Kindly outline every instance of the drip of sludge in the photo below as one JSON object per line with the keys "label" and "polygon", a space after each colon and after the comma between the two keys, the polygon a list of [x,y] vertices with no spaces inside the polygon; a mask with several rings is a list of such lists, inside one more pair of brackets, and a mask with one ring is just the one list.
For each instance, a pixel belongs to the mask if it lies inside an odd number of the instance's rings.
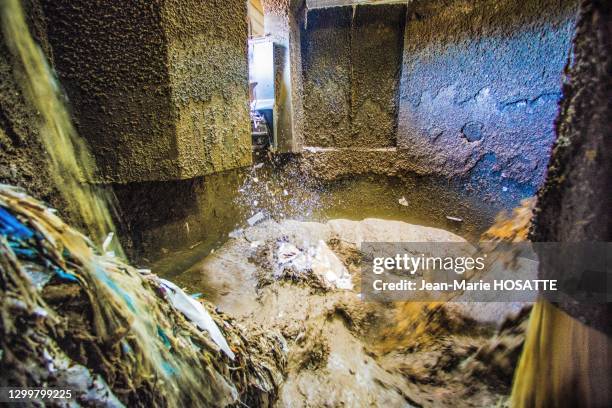
{"label": "drip of sludge", "polygon": [[[58,82],[52,72],[41,49],[32,39],[19,0],[4,0],[1,5],[2,11],[1,19],[3,33],[10,50],[23,72],[20,78],[20,85],[29,102],[36,110],[39,116],[41,140],[49,156],[50,170],[56,185],[69,207],[69,211],[73,217],[79,217],[87,229],[90,236],[96,239],[98,244],[114,229],[109,209],[109,195],[93,183],[95,164],[83,139],[79,137],[71,121],[69,113],[63,102]],[[112,248],[122,256],[122,250],[116,240]]]}

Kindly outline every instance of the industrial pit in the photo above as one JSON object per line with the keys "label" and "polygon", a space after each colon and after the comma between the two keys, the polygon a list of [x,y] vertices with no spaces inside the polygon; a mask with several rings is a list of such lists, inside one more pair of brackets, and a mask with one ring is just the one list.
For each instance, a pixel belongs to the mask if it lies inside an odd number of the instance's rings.
{"label": "industrial pit", "polygon": [[[430,407],[602,407],[610,405],[610,294],[603,288],[604,300],[573,295],[475,298],[441,292],[425,299],[371,297],[368,270],[374,249],[414,244],[498,254],[490,276],[505,278],[518,263],[517,279],[566,279],[565,255],[542,251],[534,260],[517,249],[532,243],[596,243],[605,260],[611,239],[612,27],[609,2],[590,0],[277,0],[173,1],[4,0],[0,5],[0,363],[0,401],[37,406]],[[578,287],[607,287],[595,270],[567,272]],[[62,397],[27,396],[32,389],[64,390]],[[482,275],[466,273],[464,282],[482,282]]]}

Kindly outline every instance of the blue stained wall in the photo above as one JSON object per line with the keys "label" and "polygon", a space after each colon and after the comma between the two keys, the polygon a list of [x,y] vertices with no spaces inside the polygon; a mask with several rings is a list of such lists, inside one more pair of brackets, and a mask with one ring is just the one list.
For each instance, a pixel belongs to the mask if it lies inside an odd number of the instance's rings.
{"label": "blue stained wall", "polygon": [[467,189],[511,206],[519,199],[533,194],[543,181],[554,136],[554,124],[561,92],[563,70],[570,54],[577,1],[526,0],[487,0],[461,1],[414,2],[408,9],[404,37],[404,46],[400,86],[397,143],[420,169],[465,178]]}

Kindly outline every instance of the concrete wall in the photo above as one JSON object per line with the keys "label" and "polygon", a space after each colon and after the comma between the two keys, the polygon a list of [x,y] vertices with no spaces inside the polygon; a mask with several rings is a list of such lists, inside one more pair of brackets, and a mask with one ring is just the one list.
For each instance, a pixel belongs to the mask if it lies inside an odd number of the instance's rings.
{"label": "concrete wall", "polygon": [[[302,154],[306,164],[314,173],[326,178],[365,172],[397,174],[403,171],[447,176],[463,180],[466,190],[506,206],[513,206],[523,197],[533,195],[543,180],[554,134],[554,121],[560,97],[563,69],[569,57],[577,4],[576,0],[440,0],[408,2],[407,6],[389,4],[364,6],[321,8],[309,10],[302,35],[305,119],[304,145],[329,149],[308,149]],[[362,160],[346,149],[369,149]],[[343,162],[341,170],[334,167]]]}
{"label": "concrete wall", "polygon": [[303,124],[303,90],[301,64],[302,56],[300,34],[300,24],[304,9],[304,0],[261,0],[264,12],[264,32],[274,39],[275,79],[275,103],[274,110],[276,117],[275,137],[279,153],[298,152],[302,147]]}
{"label": "concrete wall", "polygon": [[239,0],[205,3],[194,1],[136,1],[130,2],[94,1],[61,1],[41,0],[55,67],[73,108],[78,130],[90,143],[97,160],[102,179],[107,182],[134,182],[183,179],[250,164],[250,137],[249,133],[246,40],[247,36],[246,3]]}
{"label": "concrete wall", "polygon": [[405,7],[401,6],[356,6],[353,16],[353,32],[351,40],[352,86],[352,112],[351,110],[354,144],[371,147],[395,145],[395,138],[398,102],[397,98],[400,73],[399,67],[403,45],[402,35],[405,21]]}
{"label": "concrete wall", "polygon": [[520,195],[532,195],[543,180],[554,133],[553,125],[561,95],[561,81],[563,69],[567,61],[574,27],[576,1],[529,0],[525,1],[503,0],[421,2],[409,6],[405,32],[397,142],[399,148],[407,150],[420,167],[434,169],[446,174],[470,175],[470,188],[477,190],[513,190]]}
{"label": "concrete wall", "polygon": [[306,19],[308,28],[302,32],[302,36],[304,101],[305,117],[304,142],[305,146],[340,146],[350,143],[352,130],[350,121],[351,103],[350,52],[351,22],[352,12],[351,8],[333,8],[324,10],[308,11]]}
{"label": "concrete wall", "polygon": [[336,147],[385,147],[394,145],[397,110],[397,101],[405,9],[403,5],[382,5],[375,6],[339,7],[310,10],[306,16],[302,36],[305,123],[304,142],[305,146]]}

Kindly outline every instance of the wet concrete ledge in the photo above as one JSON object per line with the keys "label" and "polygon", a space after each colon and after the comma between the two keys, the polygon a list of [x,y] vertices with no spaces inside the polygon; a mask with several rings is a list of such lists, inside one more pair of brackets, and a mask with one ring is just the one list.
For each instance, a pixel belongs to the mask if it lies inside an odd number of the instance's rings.
{"label": "wet concrete ledge", "polygon": [[[459,185],[466,195],[487,203],[500,210],[512,208],[518,204],[521,199],[531,196],[535,193],[527,178],[522,182],[507,177],[500,171],[485,176],[479,172],[477,166],[487,165],[490,163],[467,163],[459,161],[451,155],[438,155],[431,157],[408,148],[373,148],[353,147],[345,148],[325,147],[305,147],[299,157],[300,165],[304,172],[314,178],[327,181],[347,179],[361,175],[373,175],[390,177],[412,175],[428,177],[445,178]],[[453,162],[452,172],[447,171],[449,162]]]}

